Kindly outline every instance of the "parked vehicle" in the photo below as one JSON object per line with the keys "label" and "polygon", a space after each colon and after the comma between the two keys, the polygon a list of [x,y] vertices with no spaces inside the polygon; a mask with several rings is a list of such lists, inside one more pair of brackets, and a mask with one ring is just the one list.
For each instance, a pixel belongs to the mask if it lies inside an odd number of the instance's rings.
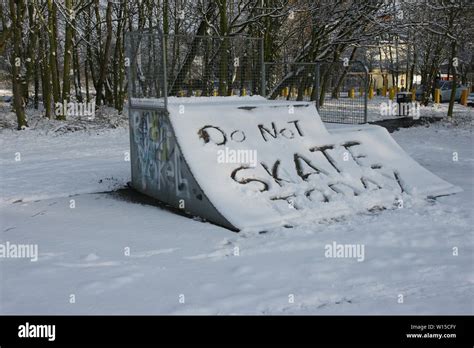
{"label": "parked vehicle", "polygon": [[[437,89],[438,87],[441,91],[440,96],[440,101],[441,103],[445,102],[449,102],[451,96],[453,84],[453,81],[439,81]],[[466,87],[461,85],[462,84],[458,83],[456,85],[455,97],[455,101],[460,101],[462,92]]]}
{"label": "parked vehicle", "polygon": [[[439,80],[436,84],[436,88],[440,89],[440,102],[442,103],[450,101],[452,91],[453,81],[449,81]],[[459,83],[456,83],[455,101],[460,102],[462,91],[467,88]],[[416,100],[421,101],[426,87],[422,85],[417,88],[415,93],[416,95]],[[434,91],[430,95],[430,100],[432,100]]]}

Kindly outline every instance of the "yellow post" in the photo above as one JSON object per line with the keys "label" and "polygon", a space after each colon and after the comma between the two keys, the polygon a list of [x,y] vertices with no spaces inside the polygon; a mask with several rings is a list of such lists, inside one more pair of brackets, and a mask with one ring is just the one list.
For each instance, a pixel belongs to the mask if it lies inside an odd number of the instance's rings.
{"label": "yellow post", "polygon": [[241,95],[244,96],[246,96],[247,95],[245,87],[244,89],[243,87]]}
{"label": "yellow post", "polygon": [[213,92],[213,96],[218,96],[218,92],[217,89],[214,89]]}
{"label": "yellow post", "polygon": [[461,104],[465,106],[467,106],[468,93],[468,89],[464,89],[461,94]]}
{"label": "yellow post", "polygon": [[369,88],[368,94],[368,98],[371,99],[373,98],[373,88],[371,85]]}
{"label": "yellow post", "polygon": [[289,91],[289,87],[285,87],[284,92],[284,97],[288,97]]}
{"label": "yellow post", "polygon": [[185,93],[183,90],[180,90],[178,94],[180,98],[181,97],[184,97]]}
{"label": "yellow post", "polygon": [[355,97],[355,89],[353,88],[352,87],[349,91],[349,97],[352,99],[356,98]]}
{"label": "yellow post", "polygon": [[387,87],[384,85],[382,88],[382,96],[385,97],[387,96]]}
{"label": "yellow post", "polygon": [[411,93],[411,101],[414,102],[416,101],[416,89],[414,88],[412,88]]}
{"label": "yellow post", "polygon": [[392,86],[389,90],[389,99],[393,101],[395,97],[395,88],[393,87]]}
{"label": "yellow post", "polygon": [[441,103],[440,102],[440,89],[435,89],[434,97],[436,105],[437,104]]}

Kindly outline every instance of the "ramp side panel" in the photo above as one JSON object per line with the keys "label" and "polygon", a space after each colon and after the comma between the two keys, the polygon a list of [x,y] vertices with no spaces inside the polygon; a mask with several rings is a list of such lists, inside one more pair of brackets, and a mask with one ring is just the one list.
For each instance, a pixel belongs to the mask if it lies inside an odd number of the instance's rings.
{"label": "ramp side panel", "polygon": [[194,178],[177,142],[166,111],[162,109],[142,108],[144,109],[131,108],[129,112],[130,122],[130,133],[132,184],[135,189],[173,207],[181,209],[193,215],[200,216],[222,226],[234,230],[238,230],[217,211]]}

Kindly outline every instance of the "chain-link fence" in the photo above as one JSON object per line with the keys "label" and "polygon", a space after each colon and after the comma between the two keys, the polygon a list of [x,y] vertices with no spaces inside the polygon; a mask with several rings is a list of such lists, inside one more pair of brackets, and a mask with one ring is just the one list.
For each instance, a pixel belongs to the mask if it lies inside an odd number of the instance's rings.
{"label": "chain-link fence", "polygon": [[318,110],[323,121],[338,123],[348,123],[355,124],[367,122],[368,77],[368,72],[365,66],[359,62],[335,63],[321,63],[319,68],[320,80],[320,94]]}
{"label": "chain-link fence", "polygon": [[126,52],[125,63],[128,68],[128,89],[130,105],[139,104],[141,108],[146,104],[158,108],[166,108],[167,94],[166,61],[164,52],[164,37],[158,32],[141,31],[139,32],[129,32],[126,38]]}
{"label": "chain-link fence", "polygon": [[265,62],[265,77],[266,95],[269,99],[302,100],[315,102],[322,120],[326,122],[364,124],[367,120],[367,92],[368,75],[364,65],[357,62],[351,63],[346,66],[342,63],[327,63],[323,62],[313,63],[269,63]]}
{"label": "chain-link fence", "polygon": [[318,81],[317,77],[319,64],[315,63],[271,63],[265,62],[265,86],[266,96],[270,99],[276,99],[304,101],[312,100],[316,101],[318,98],[317,92],[318,88]]}
{"label": "chain-link fence", "polygon": [[128,35],[127,50],[127,57],[130,61],[129,78],[129,90],[132,101],[140,99],[158,99],[158,104],[166,105],[166,99],[170,96],[178,97],[203,96],[231,96],[262,95],[262,65],[263,43],[262,39],[239,36],[226,37],[180,35],[162,35],[158,32],[133,32]]}
{"label": "chain-link fence", "polygon": [[358,62],[340,63],[263,63],[263,39],[239,36],[225,37],[181,35],[163,35],[158,31],[129,33],[127,39],[127,54],[126,61],[129,65],[128,77],[130,104],[139,103],[141,107],[149,104],[153,107],[166,108],[168,97],[233,96],[261,95],[271,99],[277,99],[314,101],[323,121],[341,123],[365,123],[367,119],[368,72],[364,65]]}
{"label": "chain-link fence", "polygon": [[240,36],[226,37],[175,35],[169,35],[165,37],[169,96],[229,96],[236,95],[241,96],[262,94],[261,87],[262,58],[263,48],[261,39]]}

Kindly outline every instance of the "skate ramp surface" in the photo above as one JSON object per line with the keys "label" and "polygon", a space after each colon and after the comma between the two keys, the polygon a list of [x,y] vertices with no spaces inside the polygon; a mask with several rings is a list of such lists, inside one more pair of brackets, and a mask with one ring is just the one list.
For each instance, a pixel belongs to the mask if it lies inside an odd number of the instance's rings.
{"label": "skate ramp surface", "polygon": [[309,102],[269,101],[260,97],[203,97],[197,98],[170,98],[168,105],[169,119],[172,131],[188,169],[206,198],[227,223],[237,230],[261,230],[274,226],[291,225],[324,219],[328,219],[376,209],[400,208],[413,200],[457,193],[459,189],[428,171],[407,155],[384,128],[375,126],[351,127],[348,131],[339,129],[330,133],[320,119],[314,104]]}

